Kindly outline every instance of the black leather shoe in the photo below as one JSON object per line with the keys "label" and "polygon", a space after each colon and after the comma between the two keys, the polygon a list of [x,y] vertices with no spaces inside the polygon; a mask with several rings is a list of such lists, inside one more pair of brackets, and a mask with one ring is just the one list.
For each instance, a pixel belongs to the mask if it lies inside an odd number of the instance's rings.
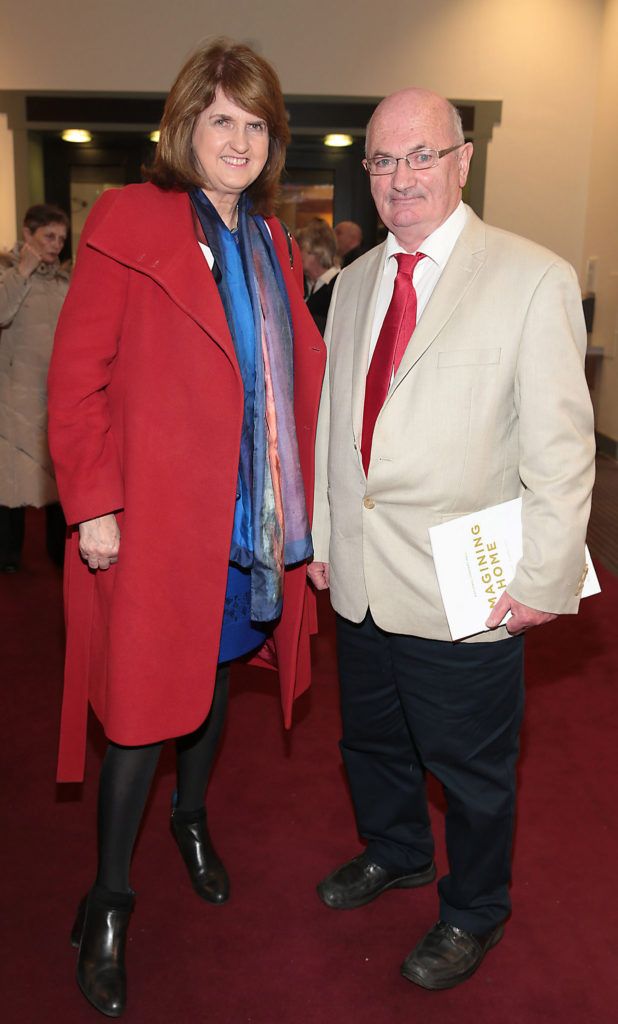
{"label": "black leather shoe", "polygon": [[439,990],[453,987],[469,978],[479,967],[486,953],[500,941],[504,932],[504,925],[500,924],[492,930],[481,934],[473,934],[443,921],[439,921],[410,953],[402,965],[401,972],[404,977],[421,987],[432,990]]}
{"label": "black leather shoe", "polygon": [[90,893],[80,905],[71,936],[72,943],[79,936],[79,952],[77,968],[77,982],[86,999],[100,1012],[111,1017],[120,1017],[126,1005],[126,985],[125,952],[127,929],[134,902],[133,894],[128,895],[126,909],[105,904]]}
{"label": "black leather shoe", "polygon": [[318,884],[317,891],[320,899],[328,906],[334,909],[352,909],[365,905],[387,890],[393,888],[416,888],[432,882],[436,875],[436,868],[433,860],[414,873],[403,873],[386,869],[372,862],[365,852],[335,870]]}
{"label": "black leather shoe", "polygon": [[224,866],[213,846],[207,829],[205,811],[191,821],[184,820],[173,810],[171,818],[171,829],[188,871],[192,886],[200,897],[213,904],[223,904],[229,897],[230,885],[228,876]]}

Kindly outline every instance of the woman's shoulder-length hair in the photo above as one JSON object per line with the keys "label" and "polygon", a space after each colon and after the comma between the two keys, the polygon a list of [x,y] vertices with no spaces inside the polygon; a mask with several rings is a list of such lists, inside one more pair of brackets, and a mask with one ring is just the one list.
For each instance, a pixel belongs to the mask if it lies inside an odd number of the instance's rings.
{"label": "woman's shoulder-length hair", "polygon": [[269,149],[267,162],[258,178],[247,190],[255,212],[267,216],[272,214],[290,136],[283,97],[278,77],[271,65],[247,46],[224,39],[219,39],[203,44],[185,63],[174,83],[166,101],[160,127],[160,136],[153,164],[144,170],[145,177],[162,189],[184,191],[208,185],[193,153],[192,138],[197,118],[215,99],[216,88],[220,87],[229,99],[248,112],[261,118],[267,123],[269,134]]}
{"label": "woman's shoulder-length hair", "polygon": [[329,224],[321,218],[314,218],[296,232],[296,240],[301,250],[316,257],[323,269],[330,269],[335,263],[337,247],[336,237],[333,230]]}

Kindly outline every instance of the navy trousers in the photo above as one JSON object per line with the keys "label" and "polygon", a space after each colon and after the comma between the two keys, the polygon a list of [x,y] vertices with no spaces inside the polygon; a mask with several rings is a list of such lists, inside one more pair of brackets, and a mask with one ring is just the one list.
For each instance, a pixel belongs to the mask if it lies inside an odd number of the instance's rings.
{"label": "navy trousers", "polygon": [[523,711],[523,637],[488,643],[451,643],[386,632],[377,627],[369,614],[359,625],[337,616],[337,630],[343,730],[341,746],[361,836],[366,839],[368,856],[382,867],[412,872],[431,861],[434,849],[426,800],[425,773],[428,769],[442,784],[447,801],[446,832],[449,872],[439,881],[440,919],[474,933],[483,933],[504,920],[510,912],[509,883],[515,804],[515,780],[519,732]]}

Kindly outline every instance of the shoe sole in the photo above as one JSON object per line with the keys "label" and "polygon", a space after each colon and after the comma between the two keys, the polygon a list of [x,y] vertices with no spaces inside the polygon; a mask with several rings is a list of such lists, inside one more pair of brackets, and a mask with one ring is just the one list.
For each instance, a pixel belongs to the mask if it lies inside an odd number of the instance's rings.
{"label": "shoe sole", "polygon": [[447,980],[441,983],[431,984],[427,984],[426,980],[418,976],[411,970],[406,970],[404,963],[401,968],[401,973],[404,978],[417,985],[431,991],[446,990],[454,987],[468,979],[476,972],[481,965],[487,953],[497,945],[504,935],[504,926],[500,926],[491,940],[488,944],[479,960],[472,968],[461,974],[454,979]]}
{"label": "shoe sole", "polygon": [[334,904],[327,901],[323,896],[320,890],[320,886],[317,887],[318,896],[325,906],[333,910],[350,910],[359,908],[368,904],[390,889],[409,889],[421,887],[430,883],[435,880],[437,872],[436,865],[432,864],[431,868],[421,874],[406,876],[386,884],[370,895],[357,900]]}

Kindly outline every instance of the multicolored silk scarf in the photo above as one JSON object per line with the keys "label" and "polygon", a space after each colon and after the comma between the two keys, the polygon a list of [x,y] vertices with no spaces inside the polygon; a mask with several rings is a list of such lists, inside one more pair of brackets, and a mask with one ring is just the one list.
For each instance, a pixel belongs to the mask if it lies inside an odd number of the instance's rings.
{"label": "multicolored silk scarf", "polygon": [[261,217],[250,213],[248,197],[242,195],[238,205],[238,230],[232,234],[202,190],[196,189],[189,194],[215,261],[214,273],[235,348],[244,388],[244,410],[239,464],[238,489],[229,561],[251,570],[251,620],[266,623],[281,616],[284,567],[303,562],[313,555],[296,435],[293,402],[293,346],[291,317],[286,289],[269,230]]}

